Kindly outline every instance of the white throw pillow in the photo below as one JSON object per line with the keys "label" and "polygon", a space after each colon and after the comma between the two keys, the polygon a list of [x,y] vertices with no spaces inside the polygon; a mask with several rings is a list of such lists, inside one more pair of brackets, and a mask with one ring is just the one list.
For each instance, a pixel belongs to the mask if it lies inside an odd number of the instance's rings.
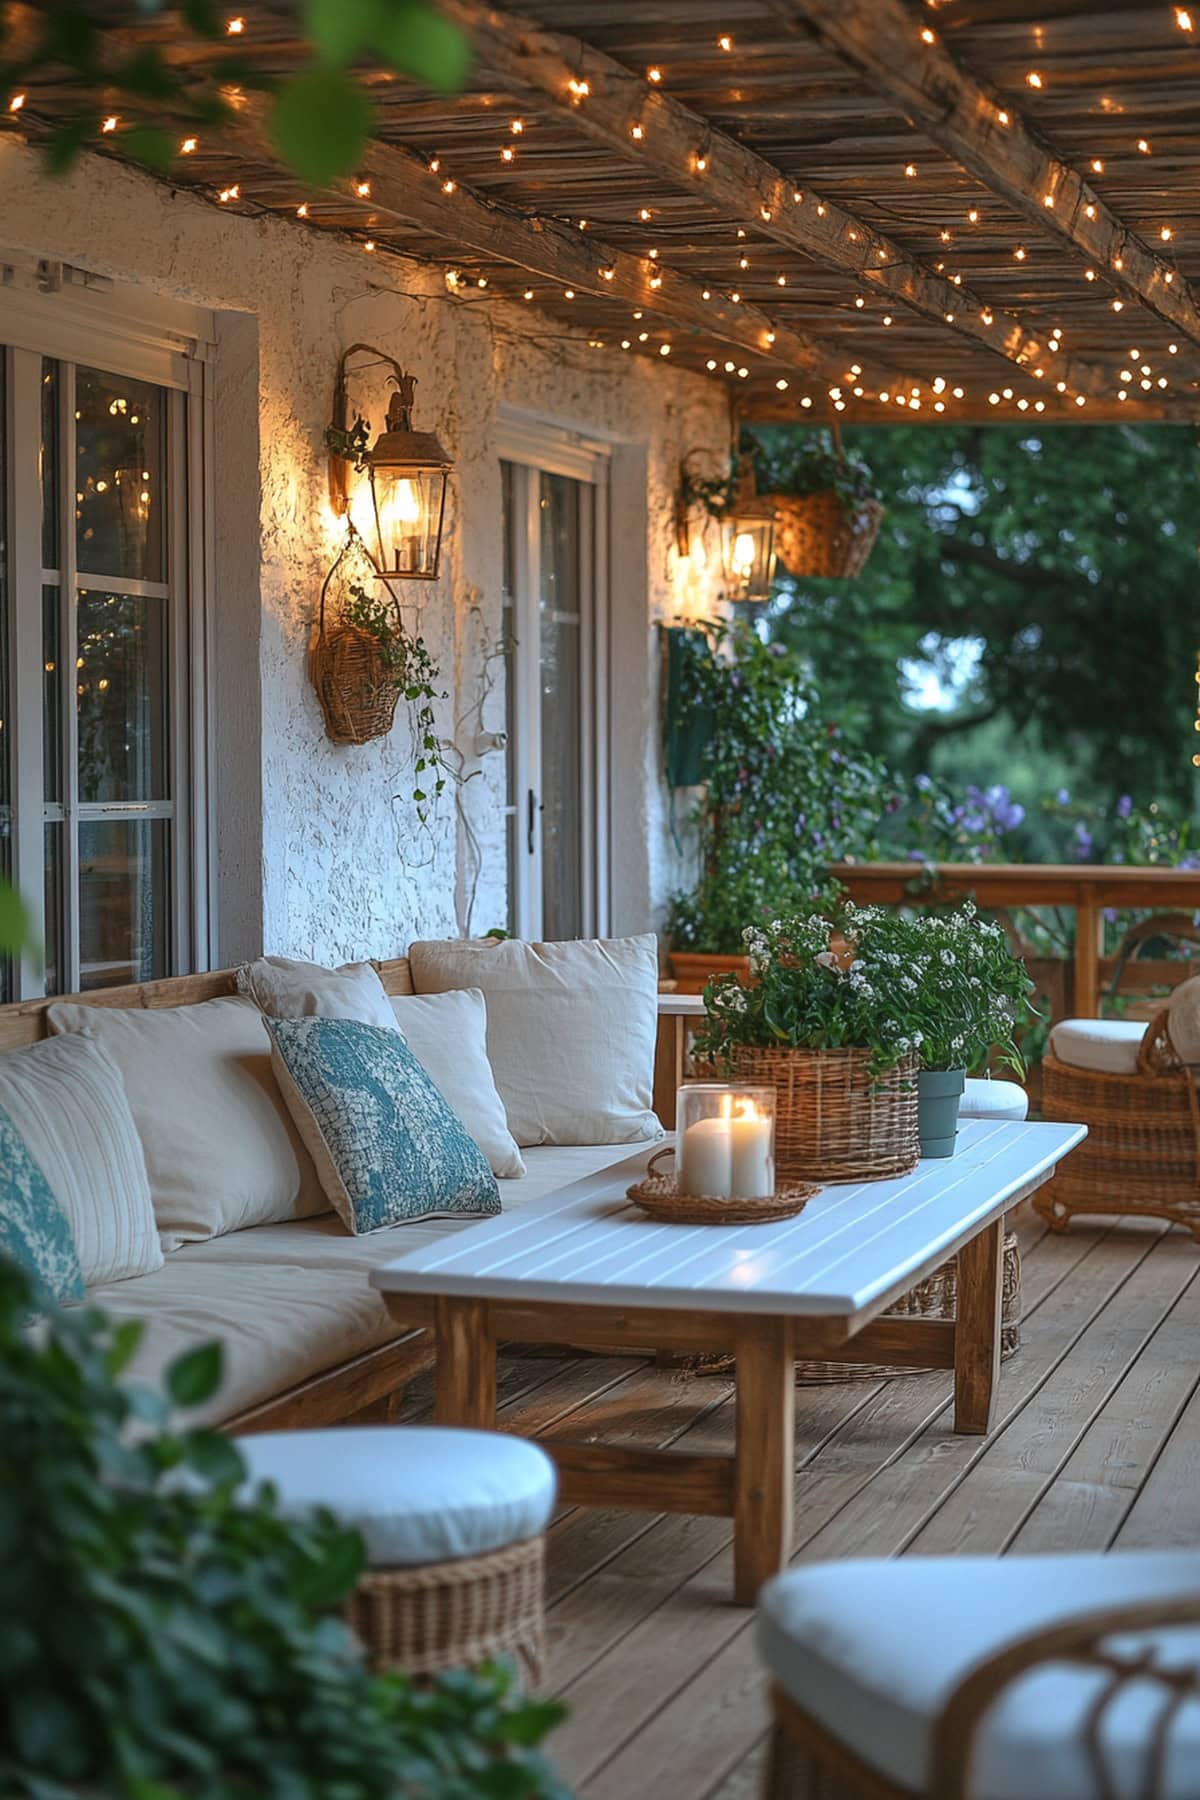
{"label": "white throw pillow", "polygon": [[387,1029],[395,1028],[389,1001],[377,971],[369,962],[347,964],[335,969],[271,955],[242,966],[237,973],[238,992],[251,998],[264,1013],[275,1018],[321,1017],[349,1019]]}
{"label": "white throw pillow", "polygon": [[654,1061],[657,1026],[658,940],[650,934],[625,939],[530,943],[514,940],[458,940],[417,943],[409,949],[414,985],[420,995],[477,987],[486,1000],[488,1056],[513,1137],[520,1146],[627,1143],[660,1136],[662,1129],[652,1110]]}
{"label": "white throw pillow", "polygon": [[165,1250],[239,1229],[324,1212],[329,1208],[317,1174],[280,1094],[271,1065],[271,1043],[266,1023],[251,999],[232,997],[172,1008],[132,1009],[56,1003],[47,1010],[54,1033],[89,1031],[106,1047],[119,1069],[144,1150],[155,1215]]}
{"label": "white throw pillow", "polygon": [[389,1001],[393,1017],[411,1050],[488,1160],[495,1176],[518,1178],[527,1173],[517,1145],[507,1126],[506,1114],[487,1055],[487,1012],[483,993],[472,989],[430,995],[397,997]]}
{"label": "white throw pillow", "polygon": [[89,1035],[44,1041],[0,1056],[0,1111],[8,1114],[63,1210],[72,1232],[84,1281],[89,1287],[150,1272],[163,1266],[163,1258],[141,1143],[119,1070],[101,1043]]}

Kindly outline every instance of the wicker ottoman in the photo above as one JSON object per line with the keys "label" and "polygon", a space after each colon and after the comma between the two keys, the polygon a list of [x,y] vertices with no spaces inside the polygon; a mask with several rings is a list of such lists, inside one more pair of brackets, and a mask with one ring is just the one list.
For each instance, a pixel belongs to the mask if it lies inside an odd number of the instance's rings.
{"label": "wicker ottoman", "polygon": [[1122,1021],[1071,1020],[1055,1025],[1043,1066],[1043,1113],[1048,1121],[1086,1123],[1089,1136],[1060,1163],[1056,1176],[1035,1195],[1034,1206],[1054,1229],[1062,1231],[1076,1214],[1142,1215],[1162,1217],[1185,1226],[1200,1241],[1200,1116],[1194,1075],[1179,1060],[1170,1041],[1165,1008],[1148,1026]]}
{"label": "wicker ottoman", "polygon": [[255,1434],[236,1440],[253,1480],[271,1482],[289,1514],[326,1507],[365,1538],[369,1567],[347,1605],[347,1619],[363,1641],[373,1668],[400,1667],[413,1676],[430,1675],[507,1655],[516,1659],[526,1680],[535,1684],[542,1674],[544,1619],[544,1532],[553,1510],[556,1487],[554,1464],[536,1445],[499,1433],[437,1427],[381,1426]]}

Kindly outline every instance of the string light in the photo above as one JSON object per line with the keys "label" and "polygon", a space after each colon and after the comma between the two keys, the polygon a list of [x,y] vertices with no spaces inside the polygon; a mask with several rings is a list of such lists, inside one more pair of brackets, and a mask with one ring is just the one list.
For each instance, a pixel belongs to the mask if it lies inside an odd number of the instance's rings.
{"label": "string light", "polygon": [[429,172],[436,174],[439,172],[441,165],[439,158],[435,157],[429,160],[428,166]]}
{"label": "string light", "polygon": [[711,372],[716,371],[718,365],[716,359],[710,357],[706,362],[706,369]]}
{"label": "string light", "polygon": [[732,52],[734,46],[732,36],[728,35],[721,35],[718,39],[718,47],[723,51],[727,53]]}
{"label": "string light", "polygon": [[707,170],[708,164],[708,160],[706,156],[702,154],[697,154],[694,159],[694,168],[699,173],[703,173]]}
{"label": "string light", "polygon": [[1014,258],[1019,261],[1024,261],[1027,257],[1027,252],[1024,246],[1017,246],[1014,251]]}
{"label": "string light", "polygon": [[221,203],[226,203],[240,198],[240,184],[234,184],[219,191],[218,198]]}
{"label": "string light", "polygon": [[864,309],[866,302],[863,295],[856,296],[854,304],[857,309]]}
{"label": "string light", "polygon": [[920,32],[921,41],[928,45],[933,45],[936,41],[936,34],[928,27],[923,27]]}
{"label": "string light", "polygon": [[889,313],[883,316],[882,322],[885,327],[890,327],[893,322],[893,317]]}
{"label": "string light", "polygon": [[1099,158],[1094,158],[1091,163],[1091,167],[1094,173],[1098,174],[1102,174],[1104,170],[1104,165],[1103,160]]}
{"label": "string light", "polygon": [[354,183],[356,195],[360,198],[370,198],[371,190],[370,182],[364,179],[359,179]]}
{"label": "string light", "polygon": [[27,97],[26,93],[22,92],[18,92],[12,96],[9,102],[8,109],[9,113],[16,113],[23,109],[26,103]]}
{"label": "string light", "polygon": [[[376,241],[372,239],[367,239],[364,244],[364,249],[368,252],[372,252],[376,251],[377,247]],[[482,280],[479,285],[486,285]]]}
{"label": "string light", "polygon": [[585,80],[571,78],[568,82],[568,89],[575,104],[590,95],[590,84]]}
{"label": "string light", "polygon": [[910,162],[905,165],[904,172],[905,176],[909,178],[916,178],[918,173],[917,167],[914,163]]}
{"label": "string light", "polygon": [[501,147],[500,152],[500,159],[504,162],[509,164],[513,162],[515,157],[515,152],[511,146],[506,145]]}
{"label": "string light", "polygon": [[1175,7],[1175,19],[1177,26],[1181,31],[1188,32],[1193,31],[1193,21],[1190,11],[1184,7]]}
{"label": "string light", "polygon": [[777,379],[775,385],[777,390],[781,392],[786,391],[789,385],[787,378],[782,378]]}
{"label": "string light", "polygon": [[1165,225],[1160,228],[1159,236],[1162,241],[1167,242],[1171,240],[1173,236],[1173,232],[1171,228]]}
{"label": "string light", "polygon": [[656,66],[652,66],[647,71],[647,80],[654,84],[660,83],[662,79],[662,72],[660,68]]}
{"label": "string light", "polygon": [[534,300],[534,289],[528,288],[524,291],[523,296],[524,300],[528,302]]}
{"label": "string light", "polygon": [[101,124],[101,131],[106,134],[110,134],[115,132],[120,121],[116,115],[108,115]]}
{"label": "string light", "polygon": [[643,126],[639,123],[634,123],[631,128],[631,137],[636,141],[641,141],[645,135]]}
{"label": "string light", "polygon": [[1038,71],[1029,71],[1025,77],[1026,83],[1030,88],[1037,90],[1041,89],[1043,85],[1042,77]]}
{"label": "string light", "polygon": [[1138,138],[1136,146],[1139,153],[1147,155],[1151,153],[1151,147],[1147,139],[1143,138]]}
{"label": "string light", "polygon": [[646,207],[642,207],[639,212],[639,217],[642,222],[649,222],[653,216],[652,210]]}
{"label": "string light", "polygon": [[442,192],[448,196],[453,194],[456,190],[456,184],[452,179],[448,179],[442,182]]}
{"label": "string light", "polygon": [[1094,282],[1097,278],[1095,270],[1089,268],[1084,272],[1084,279],[1090,282]]}
{"label": "string light", "polygon": [[737,304],[741,302],[741,294],[739,290],[735,290],[730,293],[730,299],[732,303]]}
{"label": "string light", "polygon": [[225,27],[227,35],[238,36],[244,33],[246,24],[245,17],[236,16],[227,19]]}
{"label": "string light", "polygon": [[1010,123],[1010,116],[1006,109],[999,109],[997,113],[997,119],[1000,125],[1004,127],[1008,127]]}
{"label": "string light", "polygon": [[664,357],[669,356],[671,352],[671,347],[669,343],[665,343],[659,346],[659,354]]}
{"label": "string light", "polygon": [[180,145],[180,154],[187,155],[195,153],[198,147],[198,143],[197,139],[193,137],[183,139]]}
{"label": "string light", "polygon": [[972,224],[977,224],[979,221],[979,212],[977,208],[973,208],[968,211],[967,215],[968,221]]}
{"label": "string light", "polygon": [[521,135],[524,131],[525,127],[523,118],[515,118],[510,121],[510,132],[514,135]]}

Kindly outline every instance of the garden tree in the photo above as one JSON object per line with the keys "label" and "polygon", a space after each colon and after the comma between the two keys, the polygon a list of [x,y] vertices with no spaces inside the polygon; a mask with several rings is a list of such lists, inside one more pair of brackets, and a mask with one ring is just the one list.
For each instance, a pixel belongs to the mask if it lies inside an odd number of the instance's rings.
{"label": "garden tree", "polygon": [[[1070,770],[1074,788],[1101,802],[1128,791],[1191,811],[1196,793],[1193,672],[1200,635],[1196,561],[1200,542],[1200,452],[1191,427],[897,427],[847,431],[846,448],[870,462],[889,510],[864,574],[845,583],[782,580],[772,633],[805,655],[826,708],[899,770],[912,776],[929,768],[961,782],[1006,780],[1027,801],[1055,788]],[[953,711],[918,710],[906,698],[905,661],[932,662],[961,699]],[[1037,782],[1030,792],[1013,776],[1020,770]],[[767,443],[784,428],[758,430]]]}

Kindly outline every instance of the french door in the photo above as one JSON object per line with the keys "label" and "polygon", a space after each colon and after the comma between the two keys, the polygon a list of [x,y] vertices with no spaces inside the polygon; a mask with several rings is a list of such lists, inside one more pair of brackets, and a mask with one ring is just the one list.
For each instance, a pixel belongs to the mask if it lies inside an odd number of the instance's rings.
{"label": "french door", "polygon": [[[147,980],[204,965],[207,937],[202,830],[196,831],[200,755],[190,606],[198,551],[194,467],[200,437],[191,397],[201,371],[175,352],[145,357],[150,379],[129,372],[137,356],[124,344],[115,369],[104,366],[104,337],[82,338],[78,354],[48,354],[31,345],[28,317],[7,320],[0,301],[3,481],[0,617],[0,869],[20,888],[37,924],[45,956],[9,966],[0,979],[0,999],[72,992]],[[55,352],[72,347],[55,319],[45,334]]]}
{"label": "french door", "polygon": [[607,456],[577,440],[545,431],[507,434],[502,470],[505,535],[505,635],[507,654],[509,930],[524,938],[552,940],[605,934],[609,915],[608,810]]}

